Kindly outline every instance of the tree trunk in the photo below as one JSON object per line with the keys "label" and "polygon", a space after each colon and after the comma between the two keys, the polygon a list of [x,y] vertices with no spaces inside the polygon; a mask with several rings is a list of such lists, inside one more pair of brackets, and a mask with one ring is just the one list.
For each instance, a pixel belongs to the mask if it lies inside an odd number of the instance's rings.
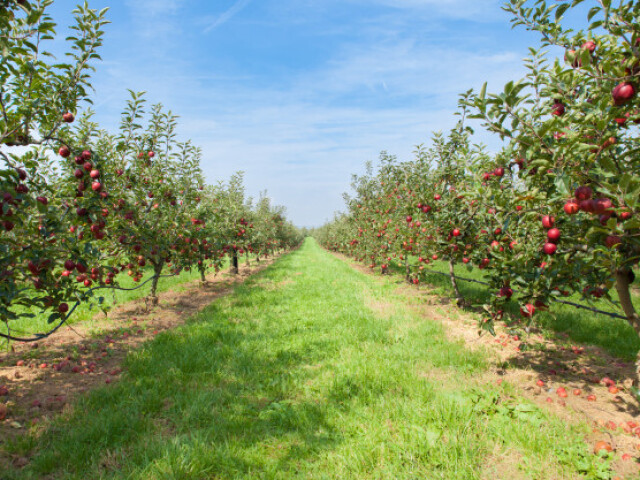
{"label": "tree trunk", "polygon": [[260,255],[256,255],[256,262],[259,263],[260,261]]}
{"label": "tree trunk", "polygon": [[152,263],[154,270],[154,276],[152,280],[151,287],[150,300],[152,305],[158,305],[157,288],[159,280],[161,274],[165,263],[164,259],[157,261]]}
{"label": "tree trunk", "polygon": [[[621,306],[627,318],[628,323],[634,328],[636,334],[640,335],[640,317],[636,311],[632,301],[631,291],[632,275],[632,270],[628,268],[624,268],[616,271],[616,290],[617,290]],[[634,380],[634,387],[640,387],[640,354],[639,352],[636,362],[636,377]]]}
{"label": "tree trunk", "polygon": [[237,251],[233,250],[232,260],[231,273],[235,275],[239,274],[239,269]]}
{"label": "tree trunk", "polygon": [[453,260],[449,260],[449,272],[451,283],[453,288],[457,303],[459,306],[463,301],[463,299],[458,287],[457,282],[455,275],[454,268],[454,264]]}
{"label": "tree trunk", "polygon": [[206,267],[205,269],[204,265],[199,265],[199,269],[201,280],[201,282],[203,285],[207,283],[206,276]]}
{"label": "tree trunk", "polygon": [[405,269],[405,277],[408,282],[411,282],[410,273],[410,268],[409,264],[408,257],[406,254],[404,259]]}
{"label": "tree trunk", "polygon": [[631,284],[631,269],[626,268],[616,271],[616,287],[620,301],[621,306],[627,318],[629,323],[634,329],[639,336],[640,334],[640,317],[636,311],[633,304],[630,290]]}

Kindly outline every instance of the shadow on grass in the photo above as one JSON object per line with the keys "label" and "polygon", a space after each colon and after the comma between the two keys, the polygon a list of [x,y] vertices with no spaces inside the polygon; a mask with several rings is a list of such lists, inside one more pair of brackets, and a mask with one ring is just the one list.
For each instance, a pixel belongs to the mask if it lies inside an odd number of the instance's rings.
{"label": "shadow on grass", "polygon": [[[566,334],[572,341],[600,346],[612,355],[628,361],[635,360],[640,350],[640,339],[631,326],[624,320],[609,317],[566,305],[558,304],[553,304],[548,312],[539,312],[536,316],[536,320],[539,326],[548,331]],[[474,283],[458,280],[459,291],[468,304],[482,305],[489,302],[492,295],[487,287]],[[453,296],[453,291],[449,278],[435,273],[422,272],[423,282],[435,288],[432,293],[449,298]],[[505,312],[513,318],[520,319],[519,306],[512,300],[505,307]],[[392,263],[391,268],[393,272],[404,275],[404,267]],[[472,307],[466,310],[475,311]]]}

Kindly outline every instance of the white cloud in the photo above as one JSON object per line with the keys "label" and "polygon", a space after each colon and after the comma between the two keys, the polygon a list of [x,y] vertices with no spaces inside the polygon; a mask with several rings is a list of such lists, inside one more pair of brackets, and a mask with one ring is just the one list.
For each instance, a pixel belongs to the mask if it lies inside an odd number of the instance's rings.
{"label": "white cloud", "polygon": [[228,21],[242,10],[249,4],[251,0],[238,0],[227,10],[218,17],[208,26],[203,30],[203,33],[207,33],[216,28],[220,26]]}
{"label": "white cloud", "polygon": [[[408,42],[382,48],[352,49],[322,68],[303,74],[279,89],[259,88],[225,77],[203,77],[171,74],[175,69],[174,65],[157,66],[153,75],[143,75],[138,65],[112,65],[110,86],[116,97],[123,84],[148,90],[148,98],[151,103],[160,100],[181,116],[180,125],[182,136],[203,147],[204,155],[202,166],[210,183],[227,177],[237,170],[245,170],[248,192],[255,196],[266,188],[275,202],[286,205],[290,216],[298,225],[318,225],[332,216],[332,212],[343,208],[342,193],[348,190],[351,174],[361,172],[366,161],[376,160],[381,149],[409,160],[416,144],[429,142],[432,130],[449,130],[455,123],[456,94],[473,87],[478,88],[485,78],[498,90],[507,80],[518,77],[519,62],[516,54],[510,52],[481,56],[462,51],[418,47]],[[399,96],[402,100],[380,108],[370,96]],[[366,90],[362,103],[352,102],[348,98]],[[123,91],[114,106],[121,109],[125,95]],[[380,82],[388,84],[389,93],[382,88]]]}
{"label": "white cloud", "polygon": [[399,10],[408,10],[414,15],[419,13],[431,16],[436,15],[449,18],[458,18],[471,19],[478,21],[495,20],[495,13],[503,2],[500,0],[345,0],[352,3],[367,5],[376,4]]}
{"label": "white cloud", "polygon": [[129,8],[137,15],[141,15],[147,18],[156,16],[171,15],[177,13],[185,2],[185,0],[127,0],[126,3]]}
{"label": "white cloud", "polygon": [[[488,81],[490,91],[498,90],[510,79],[520,78],[524,74],[520,58],[525,52],[512,51],[508,46],[498,52],[483,50],[483,39],[472,32],[456,32],[443,37],[444,26],[435,24],[420,38],[409,35],[406,30],[407,19],[418,9],[478,11],[494,3],[490,1],[446,0],[441,2],[410,0],[372,0],[398,8],[405,7],[407,17],[391,17],[396,23],[380,19],[362,27],[359,38],[339,43],[328,60],[308,70],[295,71],[275,85],[265,86],[260,71],[217,71],[215,66],[192,63],[184,53],[189,50],[188,41],[202,41],[202,37],[188,38],[175,33],[165,38],[156,32],[181,28],[169,19],[184,4],[183,0],[162,0],[156,7],[167,14],[150,19],[137,15],[130,44],[102,64],[95,82],[99,121],[110,128],[118,127],[119,114],[127,97],[126,88],[148,91],[149,103],[161,102],[180,116],[181,138],[190,138],[204,149],[203,168],[211,184],[239,170],[244,170],[248,192],[255,197],[266,188],[276,203],[286,205],[290,216],[298,225],[319,225],[343,206],[342,193],[348,190],[352,173],[362,172],[366,161],[376,160],[381,149],[409,160],[416,144],[428,143],[433,130],[448,130],[456,123],[454,114],[458,94]],[[250,0],[239,0],[223,14],[211,20],[208,31],[220,26],[248,4]],[[135,11],[155,7],[157,2],[136,2]],[[482,140],[496,143],[495,136],[481,135]],[[193,20],[201,32],[204,18]],[[365,0],[342,0],[357,3]]]}

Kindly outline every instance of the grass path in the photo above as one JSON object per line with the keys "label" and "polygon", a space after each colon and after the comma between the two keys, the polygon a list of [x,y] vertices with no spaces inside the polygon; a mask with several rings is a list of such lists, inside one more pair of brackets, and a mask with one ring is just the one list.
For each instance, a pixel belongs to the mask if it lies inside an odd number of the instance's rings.
{"label": "grass path", "polygon": [[508,387],[482,383],[487,364],[483,357],[445,339],[440,324],[420,318],[395,294],[392,283],[364,275],[323,251],[309,238],[300,250],[286,256],[236,289],[235,293],[212,304],[183,327],[162,334],[129,356],[123,381],[87,395],[65,415],[7,448],[16,454],[32,456],[26,469],[0,474],[9,479],[61,478],[194,479],[346,479],[609,478],[596,473],[609,465],[587,452],[583,427],[568,427],[512,393]]}

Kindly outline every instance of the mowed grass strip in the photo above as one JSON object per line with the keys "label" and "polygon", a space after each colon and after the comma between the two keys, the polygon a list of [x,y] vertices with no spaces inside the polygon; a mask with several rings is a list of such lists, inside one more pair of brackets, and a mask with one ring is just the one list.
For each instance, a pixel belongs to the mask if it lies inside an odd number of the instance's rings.
{"label": "mowed grass strip", "polygon": [[381,479],[572,478],[593,477],[606,465],[587,452],[582,427],[569,427],[515,396],[507,387],[482,383],[487,364],[481,353],[470,353],[461,345],[446,341],[440,324],[416,316],[394,293],[393,283],[363,275],[327,253],[309,238],[300,250],[286,256],[236,289],[234,294],[215,302],[183,327],[163,334],[130,355],[124,380],[86,395],[69,413],[7,447],[11,454],[32,456],[27,468],[1,473],[8,479],[64,478],[191,479]]}

